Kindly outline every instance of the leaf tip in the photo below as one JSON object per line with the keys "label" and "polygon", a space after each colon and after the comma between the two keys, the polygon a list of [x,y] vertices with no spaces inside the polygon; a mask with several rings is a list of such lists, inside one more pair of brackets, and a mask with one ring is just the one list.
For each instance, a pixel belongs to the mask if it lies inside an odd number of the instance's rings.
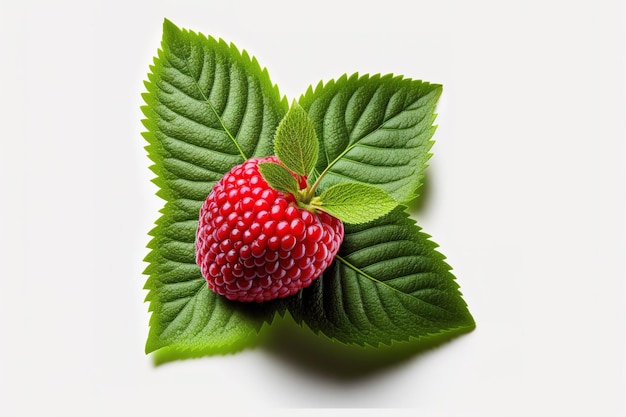
{"label": "leaf tip", "polygon": [[162,344],[157,340],[155,340],[156,338],[154,334],[154,330],[155,329],[151,328],[147,339],[146,342],[144,349],[145,354],[147,355],[153,352],[154,352],[162,347]]}
{"label": "leaf tip", "polygon": [[181,30],[170,20],[166,18],[164,18],[163,25],[163,34],[165,38],[167,36],[170,37],[179,33],[180,33]]}
{"label": "leaf tip", "polygon": [[164,19],[163,26],[162,49],[165,51],[172,51],[177,54],[181,54],[185,57],[188,53],[188,46],[186,45],[186,41],[184,37],[184,31],[178,27],[171,21],[167,19]]}

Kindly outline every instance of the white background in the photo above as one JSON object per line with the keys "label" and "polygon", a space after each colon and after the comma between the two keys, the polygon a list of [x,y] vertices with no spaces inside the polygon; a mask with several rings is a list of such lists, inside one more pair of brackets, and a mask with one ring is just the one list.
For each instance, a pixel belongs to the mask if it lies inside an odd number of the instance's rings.
{"label": "white background", "polygon": [[[216,415],[240,410],[249,415],[292,415],[290,408],[331,407],[334,413],[353,414],[343,408],[399,408],[394,414],[442,416],[626,416],[626,383],[625,190],[625,12],[618,1],[317,1],[301,2],[249,1],[1,1],[0,15],[0,416]],[[163,202],[155,197],[141,132],[143,80],[159,45],[164,16],[183,27],[225,39],[256,56],[290,100],[318,82],[349,73],[393,73],[444,84],[424,204],[414,215],[446,254],[478,325],[476,330],[436,349],[379,367],[363,362],[333,366],[333,359],[288,336],[236,354],[175,362],[157,368],[143,351],[149,324],[142,272],[148,234]],[[291,352],[282,343],[294,343],[306,353]]]}

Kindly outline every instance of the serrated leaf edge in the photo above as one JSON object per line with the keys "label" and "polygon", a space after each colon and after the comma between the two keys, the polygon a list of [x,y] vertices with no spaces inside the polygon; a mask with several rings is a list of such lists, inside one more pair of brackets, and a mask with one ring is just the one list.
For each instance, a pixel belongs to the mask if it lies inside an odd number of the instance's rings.
{"label": "serrated leaf edge", "polygon": [[[158,267],[155,263],[160,256],[159,251],[160,231],[167,219],[167,213],[171,212],[170,205],[174,204],[178,199],[171,195],[163,176],[162,165],[164,159],[161,150],[161,145],[155,135],[158,129],[152,120],[148,117],[146,112],[151,108],[152,96],[158,87],[155,83],[156,74],[163,58],[169,47],[166,40],[167,36],[197,37],[203,41],[213,43],[219,52],[227,54],[232,61],[242,66],[251,74],[255,74],[259,79],[268,81],[259,83],[263,92],[263,97],[275,97],[277,106],[282,107],[285,113],[289,106],[286,96],[280,94],[278,85],[271,82],[267,68],[261,66],[255,57],[250,57],[246,50],[239,51],[233,43],[228,43],[221,38],[216,39],[187,29],[180,29],[169,20],[164,18],[163,27],[163,39],[155,57],[149,67],[150,71],[144,83],[146,91],[141,94],[146,104],[141,106],[141,110],[147,116],[141,122],[147,130],[141,133],[148,144],[144,147],[148,158],[154,163],[148,167],[156,176],[151,180],[157,187],[156,195],[166,202],[158,211],[160,215],[155,222],[155,226],[148,234],[152,237],[146,246],[150,250],[144,258],[144,262],[148,263],[142,274],[149,275],[143,288],[148,291],[145,297],[144,301],[149,303],[148,311],[153,312],[160,305],[160,301],[154,298],[155,283],[157,279],[155,274]],[[169,349],[186,355],[191,354],[200,356],[211,354],[227,353],[230,348],[237,349],[236,343],[200,348],[173,343],[167,344],[159,343],[154,324],[154,315],[150,314],[150,328],[145,348],[147,353],[163,349]],[[198,88],[225,131],[245,159],[245,155],[217,112],[202,90]],[[282,314],[278,310],[272,316],[250,331],[242,340],[243,345],[247,344],[243,339],[248,339],[254,335],[258,335],[265,323],[272,323],[276,314]],[[186,302],[192,301],[197,294]]]}
{"label": "serrated leaf edge", "polygon": [[[321,81],[313,87],[313,85],[309,85],[305,92],[298,97],[298,102],[308,111],[309,106],[314,99],[324,90],[336,88],[340,88],[340,84],[356,82],[379,81],[387,81],[411,84],[415,83],[425,87],[432,87],[431,94],[435,95],[433,99],[437,101],[442,92],[443,86],[440,84],[414,79],[391,73],[383,74],[362,74],[356,72],[349,75],[346,73],[336,78],[325,81]],[[433,124],[431,126],[432,132],[428,141],[424,162],[419,172],[415,174],[417,185],[411,194],[405,199],[398,202],[402,204],[407,204],[419,196],[417,192],[422,185],[425,170],[428,168],[428,161],[432,156],[430,150],[434,144],[434,133],[439,125]],[[346,155],[351,150],[359,144],[355,143],[346,148],[342,153],[331,161],[326,152],[320,152],[320,155],[325,154],[328,164],[325,169],[328,170]],[[437,113],[432,112],[433,121],[437,118]],[[369,132],[362,140],[375,132]],[[380,126],[387,122],[385,120]]]}
{"label": "serrated leaf edge", "polygon": [[[435,342],[437,338],[442,338],[442,342],[446,341],[448,336],[451,338],[457,335],[470,332],[476,327],[475,321],[468,309],[459,285],[456,281],[456,277],[452,274],[450,265],[445,262],[446,256],[437,250],[439,245],[430,239],[432,237],[424,232],[417,226],[417,223],[406,211],[407,206],[399,205],[409,225],[418,227],[413,233],[422,235],[425,243],[429,244],[434,256],[440,260],[447,273],[449,273],[452,281],[456,289],[457,301],[461,302],[464,309],[462,316],[464,322],[454,326],[441,327],[438,332],[427,332],[419,336],[408,335],[407,337],[401,338],[390,337],[388,340],[379,340],[377,344],[373,344],[368,341],[346,341],[334,336],[321,328],[315,329],[308,325],[303,318],[297,319],[287,310],[289,314],[299,326],[307,328],[317,335],[322,335],[334,342],[350,346],[358,346],[366,348],[379,348],[382,346],[390,347],[397,344],[403,344],[415,342],[422,343],[428,343]],[[368,274],[352,264],[340,255],[336,255],[334,262],[341,262],[356,273],[373,282],[377,285],[381,285],[404,297],[411,297],[411,295],[403,292]],[[426,301],[419,299],[419,301],[441,309],[442,307],[434,305]],[[300,297],[302,292],[300,292],[293,297]]]}

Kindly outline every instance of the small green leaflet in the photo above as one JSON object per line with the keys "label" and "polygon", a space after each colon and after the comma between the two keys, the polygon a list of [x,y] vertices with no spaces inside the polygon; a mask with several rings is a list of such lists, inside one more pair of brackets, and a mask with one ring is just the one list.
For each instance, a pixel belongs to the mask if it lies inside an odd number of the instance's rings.
{"label": "small green leaflet", "polygon": [[357,224],[369,222],[378,218],[384,215],[397,206],[397,202],[392,198],[381,188],[370,185],[352,182],[337,184],[325,190],[319,197],[319,204],[313,204],[331,215],[340,219],[343,223]]}
{"label": "small green leaflet", "polygon": [[[319,196],[315,196],[315,191],[329,170],[330,166],[321,172],[313,184],[306,182],[300,187],[294,176],[298,172],[302,175],[311,171],[317,162],[317,152],[313,152],[311,148],[317,149],[318,143],[314,130],[312,121],[296,101],[279,125],[275,138],[275,152],[280,160],[287,168],[275,163],[266,163],[260,164],[259,169],[262,175],[271,187],[279,191],[290,193],[294,196],[299,207],[312,211],[323,210],[345,223],[363,223],[371,221],[387,213],[398,204],[382,189],[372,185],[353,182],[343,182],[330,187]],[[287,170],[290,166],[297,170],[293,175]]]}
{"label": "small green leaflet", "polygon": [[[195,262],[195,235],[200,207],[218,178],[245,159],[282,153],[296,131],[306,152],[284,165],[293,172],[314,177],[327,170],[318,187],[335,209],[342,205],[337,195],[344,183],[355,182],[384,190],[393,200],[405,204],[415,198],[430,152],[435,107],[442,86],[395,76],[344,76],[310,89],[291,108],[256,60],[227,42],[178,28],[168,20],[164,21],[161,47],[147,77],[144,112],[148,158],[164,205],[150,235],[146,287],[151,317],[146,350],[165,360],[233,352],[257,343],[259,331],[270,324],[276,315],[290,314],[296,321],[345,344],[374,345],[411,340],[424,344],[439,338],[449,338],[475,327],[448,265],[435,246],[400,206],[364,224],[346,224],[346,234],[339,255],[330,267],[310,287],[289,298],[263,304],[230,302],[210,291]],[[270,170],[286,190],[293,190],[294,183],[270,164],[262,170]]]}
{"label": "small green leaflet", "polygon": [[278,158],[286,167],[286,168],[299,175],[308,176],[313,169],[317,160],[318,154],[318,142],[314,128],[313,123],[304,110],[295,100],[285,117],[277,127],[274,143],[274,147],[275,153]]}
{"label": "small green leaflet", "polygon": [[259,171],[271,187],[279,191],[287,193],[296,194],[299,190],[298,183],[288,170],[278,163],[268,162],[259,163]]}

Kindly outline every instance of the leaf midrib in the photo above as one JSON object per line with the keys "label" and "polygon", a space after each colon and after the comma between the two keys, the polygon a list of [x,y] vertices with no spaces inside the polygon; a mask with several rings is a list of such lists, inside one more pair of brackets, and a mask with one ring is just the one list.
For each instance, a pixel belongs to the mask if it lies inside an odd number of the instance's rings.
{"label": "leaf midrib", "polygon": [[[222,118],[217,111],[200,87],[198,81],[195,77],[190,75],[190,77],[193,81],[196,88],[203,98],[205,103],[207,104],[218,120],[222,128],[227,135],[231,140],[238,150],[244,161],[248,159],[240,146],[229,130],[226,126]],[[187,56],[183,58],[185,68],[189,74],[192,74],[189,65]]]}
{"label": "leaf midrib", "polygon": [[[176,315],[176,317],[167,324],[166,327],[159,332],[159,337],[162,337],[163,334],[167,332],[170,327],[176,322],[176,318],[180,317],[184,312],[185,310],[189,308],[191,301],[196,299],[200,293],[204,288],[204,285],[200,285],[198,289],[194,295],[185,298],[189,298],[188,299],[184,306]],[[190,326],[186,324],[185,329],[186,329]],[[172,302],[177,300],[170,300],[167,302]],[[193,315],[193,312],[190,313]],[[190,321],[191,323],[191,318]]]}
{"label": "leaf midrib", "polygon": [[[372,135],[384,128],[388,130],[401,130],[398,128],[385,128],[385,125],[392,120],[400,115],[405,111],[409,110],[410,111],[415,109],[409,109],[410,106],[420,101],[419,99],[403,107],[402,110],[393,115],[388,118],[383,120],[375,129],[366,134],[366,135],[356,139],[355,142],[346,147],[344,151],[331,162],[328,165],[325,169],[326,171],[330,171],[333,166],[338,162],[351,150]],[[413,127],[419,123],[419,122],[408,128],[404,128],[407,130]],[[349,133],[349,137],[351,135],[354,129]],[[423,107],[420,106],[416,108]],[[327,115],[325,113],[324,117]],[[325,110],[328,111],[328,108]]]}
{"label": "leaf midrib", "polygon": [[[348,261],[339,255],[336,255],[336,259],[343,263],[348,267],[356,272],[361,275],[380,285],[389,289],[405,298],[409,298],[423,303],[450,314],[454,314],[454,312],[416,297],[410,294],[405,293],[389,285],[384,282],[379,280],[364,272],[364,271],[348,262]],[[434,323],[435,321],[420,315],[423,319]]]}

